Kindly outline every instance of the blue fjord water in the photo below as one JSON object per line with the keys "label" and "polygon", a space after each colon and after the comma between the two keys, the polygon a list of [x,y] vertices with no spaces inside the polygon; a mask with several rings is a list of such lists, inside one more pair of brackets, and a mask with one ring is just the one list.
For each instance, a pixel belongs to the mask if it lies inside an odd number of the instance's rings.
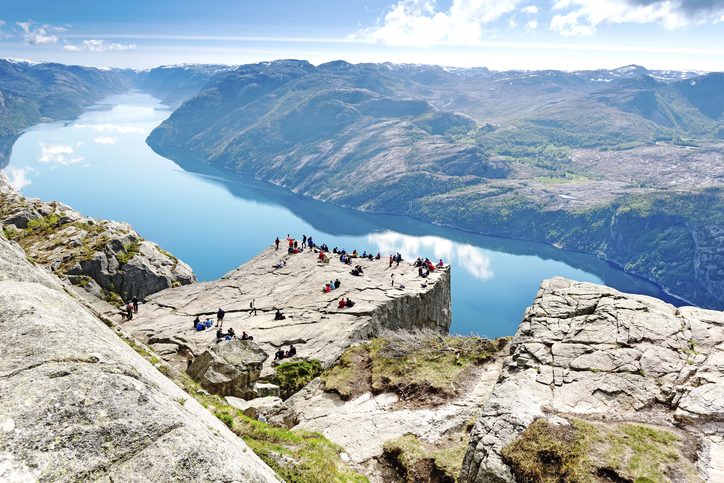
{"label": "blue fjord water", "polygon": [[440,227],[401,216],[363,214],[306,198],[267,183],[225,174],[187,160],[179,164],[155,153],[144,142],[149,133],[170,114],[170,110],[148,95],[133,92],[105,100],[87,111],[77,121],[42,124],[28,130],[15,143],[6,173],[25,196],[61,201],[90,216],[130,222],[143,237],[153,240],[191,265],[200,280],[212,280],[239,266],[271,243],[275,237],[312,235],[315,241],[342,248],[383,252],[383,256],[399,250],[407,260],[420,256],[452,263],[452,332],[496,337],[513,334],[543,279],[558,275],[578,280],[602,283],[626,292],[649,294],[675,302],[652,283],[631,275],[593,256],[561,250],[544,244],[486,236]]}

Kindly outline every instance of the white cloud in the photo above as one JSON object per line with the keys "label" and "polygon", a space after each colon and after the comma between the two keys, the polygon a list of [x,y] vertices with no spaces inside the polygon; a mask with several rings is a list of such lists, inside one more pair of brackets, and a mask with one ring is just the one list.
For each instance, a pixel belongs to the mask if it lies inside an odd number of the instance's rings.
{"label": "white cloud", "polygon": [[359,37],[389,45],[422,47],[446,43],[463,44],[475,42],[481,39],[484,26],[515,10],[520,0],[454,0],[447,11],[438,11],[435,0],[399,0],[385,15],[380,25],[357,33]]}
{"label": "white cloud", "polygon": [[131,50],[136,48],[136,44],[127,44],[111,43],[101,39],[90,39],[82,41],[81,45],[67,44],[63,48],[68,51],[84,51],[95,52],[118,51]]}
{"label": "white cloud", "polygon": [[115,144],[117,143],[117,139],[109,136],[100,136],[94,138],[94,142],[98,144],[104,144],[108,145]]}
{"label": "white cloud", "polygon": [[521,11],[522,12],[526,14],[534,15],[538,13],[539,12],[539,8],[537,6],[533,5],[529,5],[527,6],[522,8]]}
{"label": "white cloud", "polygon": [[511,29],[513,29],[517,27],[518,25],[518,23],[515,17],[513,16],[511,16],[508,21],[508,27]]}
{"label": "white cloud", "polygon": [[38,24],[32,21],[28,21],[26,22],[16,22],[16,25],[19,26],[22,31],[24,40],[28,45],[35,45],[56,44],[58,41],[58,36],[54,34],[67,30],[65,28],[46,24]]}
{"label": "white cloud", "polygon": [[526,30],[527,30],[531,31],[537,29],[538,25],[538,23],[536,19],[533,19],[526,22],[525,26]]}
{"label": "white cloud", "polygon": [[588,35],[594,33],[597,27],[604,23],[660,23],[666,28],[671,30],[691,25],[713,22],[724,17],[724,0],[699,0],[695,1],[675,0],[559,0],[554,4],[553,9],[562,13],[554,15],[551,20],[550,29],[558,32],[565,36]]}
{"label": "white cloud", "polygon": [[83,129],[91,129],[97,132],[104,133],[132,134],[137,133],[143,134],[146,131],[141,127],[119,124],[74,124],[73,127]]}
{"label": "white cloud", "polygon": [[79,156],[75,156],[75,151],[72,146],[64,144],[50,144],[40,143],[41,153],[40,157],[38,161],[45,163],[63,166],[68,166],[79,162],[84,159]]}
{"label": "white cloud", "polygon": [[6,174],[9,184],[18,191],[32,183],[28,175],[35,170],[31,167],[17,168],[13,166],[9,166],[5,168],[4,173]]}

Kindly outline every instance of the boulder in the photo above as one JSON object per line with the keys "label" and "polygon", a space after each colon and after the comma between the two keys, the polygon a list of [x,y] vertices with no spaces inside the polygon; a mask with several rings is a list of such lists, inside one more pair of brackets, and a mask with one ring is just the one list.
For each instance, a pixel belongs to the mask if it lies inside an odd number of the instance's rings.
{"label": "boulder", "polygon": [[226,400],[230,406],[234,407],[240,410],[249,417],[256,418],[260,415],[267,415],[279,411],[283,406],[283,401],[281,398],[272,396],[255,398],[247,401],[243,399],[231,396],[226,396]]}
{"label": "boulder", "polygon": [[185,392],[164,376],[67,292],[56,277],[29,262],[20,247],[0,236],[0,352],[4,356],[0,371],[0,421],[0,481],[184,481],[278,481],[273,471],[254,454],[241,439]]}
{"label": "boulder", "polygon": [[254,384],[258,379],[264,362],[269,356],[252,341],[246,340],[233,339],[228,341],[223,341],[195,358],[186,371],[189,376],[211,393],[251,400],[254,396]]}
{"label": "boulder", "polygon": [[280,387],[274,384],[265,382],[257,381],[254,385],[254,391],[257,398],[262,398],[270,396],[276,397],[280,397]]}

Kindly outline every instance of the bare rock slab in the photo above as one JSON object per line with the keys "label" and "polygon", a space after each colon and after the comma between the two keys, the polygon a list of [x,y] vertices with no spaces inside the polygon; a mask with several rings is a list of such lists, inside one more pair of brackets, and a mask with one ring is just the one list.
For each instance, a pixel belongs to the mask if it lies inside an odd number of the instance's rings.
{"label": "bare rock slab", "polygon": [[472,432],[461,476],[462,481],[489,482],[512,482],[515,478],[501,457],[501,450],[519,436],[536,418],[556,413],[643,422],[680,428],[698,442],[700,476],[706,481],[720,481],[724,475],[722,435],[724,431],[723,403],[724,394],[724,313],[690,307],[677,308],[652,297],[625,294],[604,286],[554,278],[544,282],[514,337],[500,377]]}
{"label": "bare rock slab", "polygon": [[0,380],[0,481],[254,481],[276,481],[276,475],[248,447],[221,422],[120,339],[115,333],[66,292],[58,279],[28,261],[19,246],[0,236],[0,352],[3,356]]}

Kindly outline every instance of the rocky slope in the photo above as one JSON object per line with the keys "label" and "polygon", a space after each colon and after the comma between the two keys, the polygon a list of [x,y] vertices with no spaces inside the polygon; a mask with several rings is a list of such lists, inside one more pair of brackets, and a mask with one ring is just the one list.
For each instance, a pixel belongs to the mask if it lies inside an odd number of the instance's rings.
{"label": "rocky slope", "polygon": [[[514,473],[525,467],[514,456],[520,445],[530,444],[527,428],[535,421],[537,426],[588,428],[596,434],[590,454],[602,453],[602,462],[584,461],[583,468],[615,481],[644,477],[677,481],[718,481],[724,478],[724,407],[724,384],[722,361],[724,357],[724,313],[689,307],[676,308],[650,297],[623,294],[606,287],[555,278],[544,282],[533,304],[528,310],[514,338],[500,377],[473,430],[461,477],[463,481],[515,481]],[[613,441],[625,441],[627,436],[616,433],[617,428],[670,438],[668,448],[675,451],[656,468],[658,478],[630,461],[635,449],[624,450],[617,456],[610,453]],[[562,446],[571,449],[576,440],[569,435],[563,438]],[[541,434],[551,434],[562,430],[550,429]],[[529,445],[524,454],[535,455]],[[599,421],[608,421],[607,425],[597,427]],[[554,478],[563,478],[563,469]],[[651,445],[652,436],[643,441]],[[548,457],[547,465],[555,466]]]}
{"label": "rocky slope", "polygon": [[[326,265],[318,262],[318,254],[308,250],[297,255],[287,255],[286,251],[270,248],[244,265],[216,281],[188,285],[164,290],[148,298],[142,312],[124,327],[154,348],[165,358],[184,370],[188,361],[216,343],[215,329],[197,332],[193,327],[195,317],[215,319],[218,308],[225,309],[224,331],[233,328],[238,336],[245,331],[254,337],[254,342],[271,356],[281,347],[295,344],[298,358],[315,359],[327,364],[334,362],[345,349],[354,342],[371,338],[383,329],[402,329],[427,328],[446,333],[451,323],[449,267],[434,271],[428,279],[419,278],[416,269],[406,262],[388,269],[388,260],[355,261],[364,268],[364,276],[350,275],[351,267],[334,258]],[[322,291],[323,285],[338,278],[342,286],[328,294]],[[352,308],[338,309],[338,300],[343,297],[352,299],[356,304]],[[280,309],[287,319],[275,321],[275,309]],[[258,314],[251,313],[250,304],[254,300]],[[287,262],[283,268],[273,268],[280,261]],[[393,273],[395,281],[394,287],[390,281]],[[266,362],[267,368],[272,361],[271,357]]]}
{"label": "rocky slope", "polygon": [[190,267],[152,242],[145,240],[126,223],[89,218],[58,202],[47,203],[37,199],[27,199],[9,185],[4,175],[0,172],[0,227],[8,238],[18,241],[31,259],[37,263],[51,270],[64,280],[84,288],[97,297],[119,304],[135,296],[141,300],[151,294],[168,287],[193,283],[196,279]]}
{"label": "rocky slope", "polygon": [[0,450],[0,480],[9,481],[278,481],[273,472],[237,437],[220,421],[159,372],[65,291],[63,285],[54,277],[28,261],[19,246],[0,236],[0,351],[3,355],[3,367],[0,373],[0,424],[3,444]]}

